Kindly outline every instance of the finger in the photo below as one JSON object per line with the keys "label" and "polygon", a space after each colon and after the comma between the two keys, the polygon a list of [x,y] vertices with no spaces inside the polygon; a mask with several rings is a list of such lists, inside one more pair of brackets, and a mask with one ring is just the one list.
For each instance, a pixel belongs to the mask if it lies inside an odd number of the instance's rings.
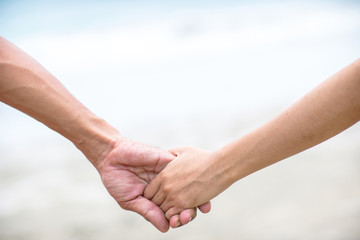
{"label": "finger", "polygon": [[197,214],[196,208],[192,208],[194,209],[189,209],[183,210],[180,214],[180,221],[182,225],[184,225],[188,223],[194,219],[195,219],[195,218]]}
{"label": "finger", "polygon": [[184,148],[172,148],[174,149],[169,149],[168,151],[175,156],[179,156],[184,150]]}
{"label": "finger", "polygon": [[[184,225],[191,221],[197,216],[196,209],[197,208],[192,208],[194,209],[188,209],[184,210],[179,214],[181,215],[171,215],[172,213],[172,211],[167,210],[165,215],[166,217],[170,222],[170,225],[173,229],[176,224],[177,226],[177,220],[180,220],[181,225]],[[204,213],[208,213],[211,209],[211,203],[210,201],[206,203],[201,205],[198,207],[200,211]],[[177,219],[177,216],[181,216],[181,218]],[[172,223],[173,220],[173,225]]]}
{"label": "finger", "polygon": [[169,224],[164,214],[160,208],[155,204],[149,200],[141,196],[139,196],[139,197],[131,201],[121,204],[121,207],[127,210],[130,210],[135,212],[141,215],[148,221],[152,223],[159,231],[163,232],[167,232],[169,228]]}
{"label": "finger", "polygon": [[167,218],[168,220],[172,218],[171,217],[175,215],[179,215],[180,214],[182,210],[178,208],[174,207],[171,208],[167,211],[165,213],[166,220]]}
{"label": "finger", "polygon": [[158,205],[162,210],[164,213],[168,211],[172,206],[170,202],[165,198],[162,204],[160,205]]}
{"label": "finger", "polygon": [[[166,198],[166,196],[162,193],[164,192],[158,191],[153,198],[149,199],[158,206],[161,206],[164,202]],[[163,208],[162,211],[164,212]]]}
{"label": "finger", "polygon": [[159,190],[161,185],[161,180],[159,175],[153,179],[146,187],[143,194],[144,197],[150,200],[154,197]]}
{"label": "finger", "polygon": [[166,164],[172,161],[176,155],[175,155],[168,151],[164,150],[159,150],[161,151],[159,157],[161,163],[164,162],[165,167],[166,165]]}
{"label": "finger", "polygon": [[207,213],[210,212],[211,208],[211,203],[210,201],[208,202],[203,204],[199,206],[198,205],[199,210],[203,213]]}
{"label": "finger", "polygon": [[185,225],[191,221],[196,218],[197,213],[196,212],[196,208],[192,208],[194,209],[188,209],[184,210],[179,214],[171,216],[170,220],[169,221],[171,227],[174,228],[176,228]]}
{"label": "finger", "polygon": [[162,150],[158,150],[160,151],[159,155],[159,159],[157,164],[156,165],[154,170],[156,173],[160,173],[166,166],[169,163],[176,158],[176,155],[175,155],[168,151]]}
{"label": "finger", "polygon": [[[173,228],[176,228],[186,224],[196,218],[197,214],[195,207],[194,209],[188,209],[184,210],[179,214],[171,216],[171,211],[167,211],[166,214],[166,218],[169,219],[170,226]],[[200,211],[204,213],[208,213],[211,209],[211,203],[210,201],[206,203],[201,205],[198,207]],[[170,220],[169,218],[170,216]]]}
{"label": "finger", "polygon": [[173,216],[172,216],[169,221],[170,227],[175,228],[179,227],[180,225],[181,227],[180,215],[178,214]]}

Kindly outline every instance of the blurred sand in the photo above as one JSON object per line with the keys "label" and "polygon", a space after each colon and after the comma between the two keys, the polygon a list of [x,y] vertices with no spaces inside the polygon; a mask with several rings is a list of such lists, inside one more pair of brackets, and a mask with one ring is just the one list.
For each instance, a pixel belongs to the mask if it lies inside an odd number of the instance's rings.
{"label": "blurred sand", "polygon": [[[114,240],[119,239],[237,239],[327,239],[360,239],[360,157],[359,146],[360,126],[356,125],[341,135],[315,148],[249,176],[235,184],[214,200],[212,212],[206,215],[201,214],[188,226],[162,234],[136,214],[120,209],[103,188],[97,173],[81,154],[71,144],[54,134],[49,134],[50,141],[46,143],[40,139],[27,146],[2,152],[0,172],[0,239],[53,240],[67,239],[71,240],[92,239]],[[149,120],[152,128],[139,125],[127,132],[132,138],[166,148],[186,144],[195,145],[212,150],[239,136],[267,118],[248,119],[224,114],[224,124],[218,125],[219,116],[211,115],[200,116],[185,120],[181,123],[156,124],[156,119]]]}

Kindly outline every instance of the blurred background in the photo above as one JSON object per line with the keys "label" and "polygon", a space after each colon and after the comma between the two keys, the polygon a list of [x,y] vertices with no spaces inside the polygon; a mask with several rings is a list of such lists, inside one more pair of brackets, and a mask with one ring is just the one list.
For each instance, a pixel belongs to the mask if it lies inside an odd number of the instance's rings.
{"label": "blurred background", "polygon": [[[132,139],[166,149],[174,147],[190,145],[212,150],[236,139],[274,117],[318,84],[360,56],[360,1],[230,1],[161,1],[80,1],[0,0],[0,34],[30,54],[52,73],[87,107],[119,129],[122,134]],[[0,104],[0,239],[52,240],[69,239],[105,240],[122,239],[277,239],[360,239],[360,128],[359,124],[321,145],[244,178],[215,199],[211,213],[198,215],[197,219],[187,226],[162,234],[137,214],[120,209],[104,188],[96,171],[80,152],[67,140],[34,120],[4,104]]]}

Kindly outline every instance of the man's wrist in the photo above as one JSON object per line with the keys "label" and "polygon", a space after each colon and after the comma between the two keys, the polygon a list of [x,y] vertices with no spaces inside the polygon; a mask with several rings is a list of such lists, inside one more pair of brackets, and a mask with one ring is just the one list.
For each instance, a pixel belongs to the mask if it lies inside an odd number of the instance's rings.
{"label": "man's wrist", "polygon": [[99,161],[103,160],[112,149],[117,145],[119,141],[122,137],[118,131],[104,120],[90,113],[90,114],[83,116],[79,117],[76,122],[68,131],[72,131],[68,138],[88,159],[95,167],[98,165]]}

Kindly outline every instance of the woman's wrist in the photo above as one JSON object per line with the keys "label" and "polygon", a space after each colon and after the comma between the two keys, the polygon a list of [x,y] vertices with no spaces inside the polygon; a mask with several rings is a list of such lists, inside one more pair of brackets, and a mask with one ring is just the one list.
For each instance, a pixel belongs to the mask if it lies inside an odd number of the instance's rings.
{"label": "woman's wrist", "polygon": [[238,157],[234,155],[232,149],[230,145],[227,145],[211,153],[209,159],[208,165],[210,166],[210,171],[212,175],[216,176],[216,184],[219,189],[217,194],[219,194],[230,186],[239,179]]}
{"label": "woman's wrist", "polygon": [[256,144],[253,140],[251,134],[249,134],[231,143],[226,145],[211,154],[216,158],[219,165],[223,172],[223,176],[225,184],[230,185],[237,181],[254,172],[261,169],[260,162],[256,159],[258,152],[256,149]]}

